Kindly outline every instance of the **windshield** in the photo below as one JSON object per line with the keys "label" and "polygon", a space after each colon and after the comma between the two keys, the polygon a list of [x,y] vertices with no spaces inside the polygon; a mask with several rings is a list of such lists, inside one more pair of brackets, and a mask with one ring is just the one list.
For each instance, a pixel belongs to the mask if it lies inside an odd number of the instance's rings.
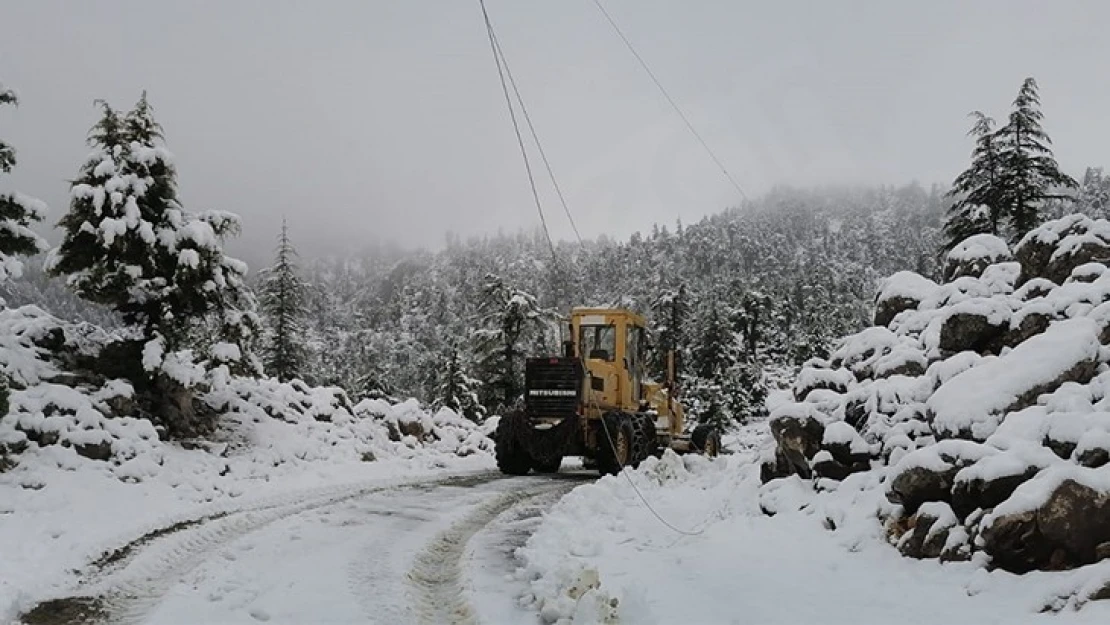
{"label": "windshield", "polygon": [[582,351],[586,358],[613,361],[615,357],[615,346],[616,330],[615,325],[583,325],[580,329],[580,344]]}

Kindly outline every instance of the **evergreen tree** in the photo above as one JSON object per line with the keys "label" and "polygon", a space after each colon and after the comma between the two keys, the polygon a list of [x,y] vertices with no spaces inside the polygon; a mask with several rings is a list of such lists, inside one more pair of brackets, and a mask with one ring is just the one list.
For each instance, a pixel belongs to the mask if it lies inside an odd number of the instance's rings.
{"label": "evergreen tree", "polygon": [[726,406],[733,420],[742,423],[746,423],[751,419],[767,415],[766,402],[768,390],[763,378],[763,369],[757,362],[741,360],[731,365],[724,373],[723,384],[726,395]]}
{"label": "evergreen tree", "polygon": [[[690,404],[691,412],[699,423],[709,423],[723,431],[737,422],[743,423],[752,417],[765,414],[766,387],[763,381],[762,368],[753,352],[749,354],[750,345],[746,336],[734,330],[730,319],[741,316],[730,310],[714,297],[710,297],[702,306],[696,323],[697,335],[692,347],[684,397]],[[762,297],[753,295],[748,303],[762,301]]]}
{"label": "evergreen tree", "polygon": [[[41,201],[16,193],[0,193],[0,282],[22,275],[23,264],[16,256],[23,255],[31,255],[46,250],[46,242],[30,229],[31,222],[42,220],[46,207]],[[0,173],[9,173],[16,164],[15,149],[0,138]],[[0,84],[0,106],[7,104],[18,105],[16,93]]]}
{"label": "evergreen tree", "polygon": [[759,291],[751,290],[742,296],[740,309],[733,314],[735,325],[743,337],[743,348],[745,357],[753,362],[757,360],[760,345],[763,340],[771,321],[772,299]]}
{"label": "evergreen tree", "polygon": [[533,345],[545,352],[546,327],[552,315],[540,308],[532,294],[507,286],[502,278],[491,275],[486,278],[482,300],[478,311],[481,318],[481,327],[473,333],[478,371],[484,379],[482,387],[482,403],[492,412],[501,412],[513,406],[521,395],[523,386],[523,368],[521,364],[526,355],[523,351],[525,345]]}
{"label": "evergreen tree", "polygon": [[1078,182],[1060,170],[1050,149],[1051,141],[1041,124],[1043,119],[1036,81],[1027,77],[1014,101],[1007,125],[998,131],[999,158],[1002,164],[1001,184],[1004,191],[1004,208],[1015,237],[1019,239],[1039,224],[1041,207],[1045,201],[1053,198],[1070,197],[1059,191],[1078,188]]}
{"label": "evergreen tree", "polygon": [[1076,201],[1078,211],[1094,218],[1106,218],[1110,213],[1110,176],[1104,175],[1102,168],[1096,168],[1088,167],[1085,172]]}
{"label": "evergreen tree", "polygon": [[660,379],[666,379],[668,353],[674,349],[674,364],[676,380],[684,371],[682,354],[687,346],[686,325],[690,312],[690,306],[686,286],[681,283],[677,289],[661,291],[651,304],[651,311],[654,322],[653,331],[656,341],[652,355],[652,369]]}
{"label": "evergreen tree", "polygon": [[952,187],[945,196],[952,201],[943,226],[945,237],[943,250],[947,251],[968,237],[979,233],[997,233],[1006,202],[1002,181],[1002,161],[993,119],[981,112],[976,111],[970,114],[975,120],[969,135],[976,137],[976,145],[973,151],[971,166],[954,180]]}
{"label": "evergreen tree", "polygon": [[739,361],[736,336],[732,332],[726,317],[719,309],[719,304],[714,298],[703,304],[697,325],[698,332],[691,348],[690,365],[685,379],[683,399],[690,401],[690,411],[696,418],[698,422],[711,424],[723,431],[731,424],[732,414],[727,374]]}
{"label": "evergreen tree", "polygon": [[357,400],[370,399],[392,401],[396,392],[389,382],[381,364],[376,358],[363,363],[363,369],[361,374],[354,383],[353,393]]}
{"label": "evergreen tree", "polygon": [[457,347],[451,346],[447,351],[440,367],[439,381],[436,387],[435,396],[433,403],[437,408],[445,407],[475,422],[480,423],[485,419],[485,410],[479,400],[478,390],[480,386],[479,382],[468,375],[462,362]]}
{"label": "evergreen tree", "polygon": [[274,265],[265,270],[261,284],[261,298],[262,308],[268,318],[270,331],[264,353],[264,363],[267,370],[281,381],[287,381],[301,376],[305,361],[305,352],[302,322],[305,316],[306,287],[299,275],[296,263],[297,254],[289,239],[287,225],[284,218]]}
{"label": "evergreen tree", "polygon": [[260,327],[252,296],[245,284],[246,265],[223,254],[222,240],[239,232],[240,222],[236,215],[217,211],[190,213],[178,201],[176,175],[171,154],[166,150],[161,129],[144,94],[134,108],[124,116],[103,102],[98,102],[104,113],[90,133],[89,142],[94,150],[71,185],[71,207],[58,224],[65,230],[61,245],[50,253],[46,267],[53,276],[66,276],[68,286],[82,298],[114,308],[141,339],[132,342],[120,374],[140,384],[157,375],[166,359],[191,358],[191,353],[178,351],[193,347],[210,356],[214,365],[228,365],[237,373],[257,374],[261,366],[250,349]]}

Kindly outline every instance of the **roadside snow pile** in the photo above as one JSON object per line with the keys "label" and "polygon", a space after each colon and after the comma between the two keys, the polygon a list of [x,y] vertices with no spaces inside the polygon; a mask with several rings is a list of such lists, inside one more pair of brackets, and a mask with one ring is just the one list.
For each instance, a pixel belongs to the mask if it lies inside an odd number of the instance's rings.
{"label": "roadside snow pile", "polygon": [[[855,473],[838,483],[822,480],[815,485],[794,475],[761,486],[754,454],[743,453],[711,460],[666,452],[661,459],[650,458],[637,469],[576,488],[549,511],[535,533],[517,553],[523,564],[516,577],[522,586],[521,604],[533,608],[545,624],[635,623],[639,624],[752,622],[764,625],[890,623],[1104,623],[1110,615],[1110,605],[1104,602],[1073,610],[1110,578],[1110,568],[1099,565],[1064,573],[1019,576],[1002,570],[988,571],[971,562],[923,562],[907,560],[884,544],[885,531],[875,516],[892,514],[895,506],[884,497],[880,472]],[[923,504],[921,516],[930,515],[933,532],[921,535],[930,545],[942,548],[959,527],[957,517],[944,503]],[[630,480],[652,507],[649,511],[632,487]],[[1047,606],[1061,614],[1036,614]],[[668,528],[656,514],[679,531]]]}
{"label": "roadside snow pile", "polygon": [[[131,383],[102,376],[100,362],[113,338],[93,326],[68,324],[32,306],[0,310],[0,365],[9,382],[8,411],[0,417],[0,472],[25,463],[75,471],[85,461],[96,461],[121,480],[138,481],[154,476],[164,466],[166,450],[179,444],[162,441],[163,434],[143,412]],[[384,458],[409,458],[424,454],[453,457],[492,453],[492,441],[477,425],[446,409],[431,415],[413,401],[393,405],[379,401],[365,401],[353,406],[341,389],[310,387],[297,380],[289,383],[228,375],[226,368],[216,368],[196,402],[220,414],[219,429],[204,442],[182,441],[188,448],[217,449],[223,458],[212,464],[217,472],[223,469],[225,458],[238,454],[260,466],[260,472],[285,463],[368,461]]]}
{"label": "roadside snow pile", "polygon": [[879,491],[892,505],[881,510],[889,540],[907,557],[970,561],[1019,573],[1084,568],[1103,561],[1098,584],[1091,578],[1045,605],[1050,609],[1079,605],[1092,598],[1110,598],[1105,567],[1110,565],[1110,315],[1110,274],[1102,263],[1110,259],[1110,222],[1074,215],[1048,223],[1030,233],[1011,251],[998,239],[984,234],[967,240],[949,254],[944,285],[904,272],[884,282],[876,299],[876,325],[844,340],[828,361],[807,362],[795,386],[795,405],[780,407],[769,425],[777,443],[762,462],[763,495],[781,490],[780,481],[795,484],[800,476],[822,489],[864,488]]}

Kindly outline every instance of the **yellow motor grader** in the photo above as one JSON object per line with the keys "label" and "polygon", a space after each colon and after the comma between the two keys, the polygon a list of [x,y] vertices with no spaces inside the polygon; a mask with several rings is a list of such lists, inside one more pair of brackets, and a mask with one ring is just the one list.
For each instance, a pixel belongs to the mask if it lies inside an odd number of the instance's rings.
{"label": "yellow motor grader", "polygon": [[643,317],[625,309],[573,308],[568,322],[570,339],[565,342],[563,356],[527,358],[525,366],[525,389],[524,408],[502,416],[495,433],[496,458],[499,469],[506,474],[523,475],[532,470],[545,473],[557,472],[564,456],[582,456],[586,466],[596,466],[602,474],[616,474],[625,466],[636,466],[643,460],[668,448],[680,453],[699,452],[713,457],[721,450],[720,434],[712,426],[700,425],[687,435],[682,406],[675,397],[674,354],[669,352],[666,382],[656,383],[646,377],[646,325]]}

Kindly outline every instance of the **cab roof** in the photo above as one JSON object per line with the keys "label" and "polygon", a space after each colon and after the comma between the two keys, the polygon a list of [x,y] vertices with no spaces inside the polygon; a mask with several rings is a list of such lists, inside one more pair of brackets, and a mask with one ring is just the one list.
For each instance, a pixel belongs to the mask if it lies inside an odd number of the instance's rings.
{"label": "cab roof", "polygon": [[588,316],[601,316],[622,318],[630,322],[634,325],[646,327],[646,321],[644,317],[630,310],[622,308],[579,307],[571,308],[571,317],[572,321],[578,318]]}

